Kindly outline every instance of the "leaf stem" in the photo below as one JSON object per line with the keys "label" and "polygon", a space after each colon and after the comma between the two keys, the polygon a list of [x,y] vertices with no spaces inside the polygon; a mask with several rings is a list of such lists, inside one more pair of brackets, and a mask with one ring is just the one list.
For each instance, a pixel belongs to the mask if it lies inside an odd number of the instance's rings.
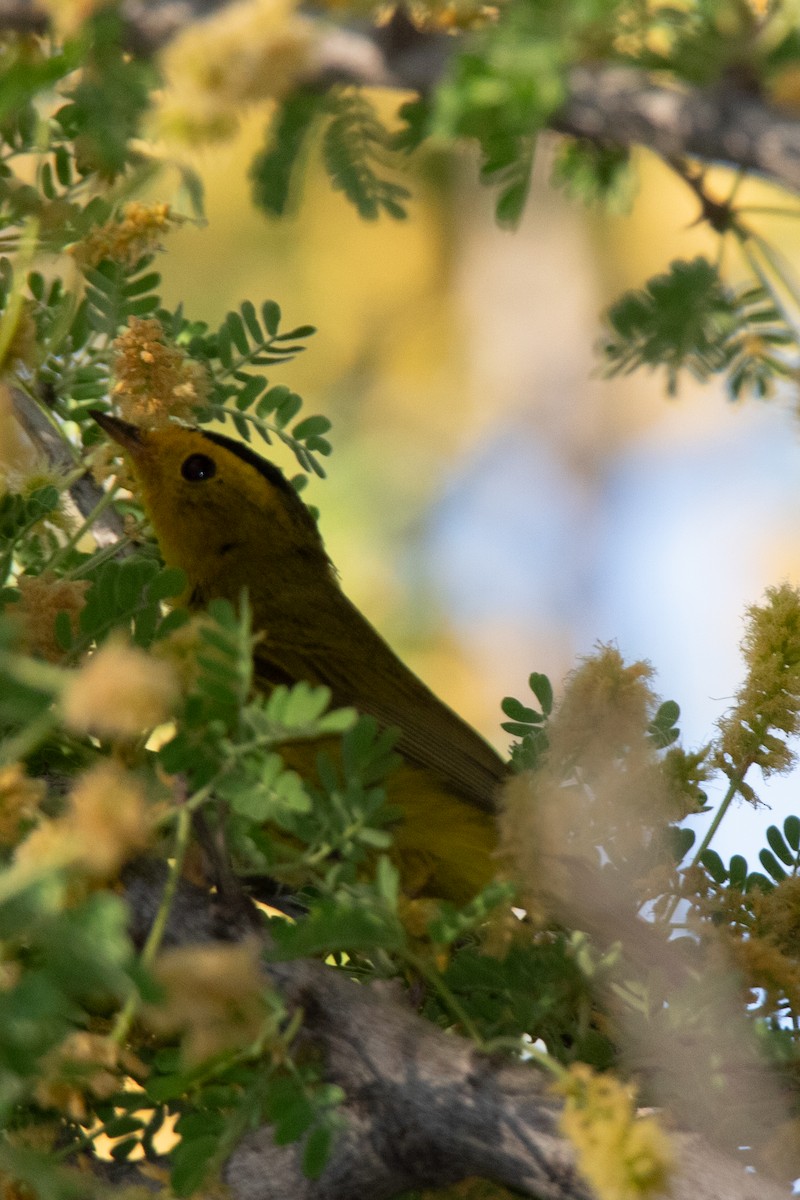
{"label": "leaf stem", "polygon": [[[113,477],[111,485],[85,519],[72,534],[65,543],[56,550],[44,569],[53,570],[77,544],[85,534],[89,531],[96,520],[114,501],[118,487],[117,480]],[[115,543],[114,550],[119,546]]]}
{"label": "leaf stem", "polygon": [[70,571],[65,573],[61,578],[69,580],[80,578],[89,571],[94,569],[106,561],[120,554],[121,550],[133,544],[134,538],[129,534],[125,534],[118,541],[99,550],[87,560],[81,563]]}
{"label": "leaf stem", "polygon": [[22,761],[36,749],[57,724],[57,717],[53,708],[49,707],[30,722],[17,734],[5,740],[0,748],[0,766]]}
{"label": "leaf stem", "polygon": [[[751,764],[748,762],[730,777],[729,785],[711,822],[698,848],[692,858],[689,867],[696,867],[709,847],[722,821],[726,815],[734,798],[741,787],[748,769]],[[664,921],[669,922],[676,911],[679,901],[679,896],[673,896],[665,911]]]}
{"label": "leaf stem", "polygon": [[483,1048],[485,1040],[481,1035],[476,1026],[454,994],[437,971],[431,969],[425,961],[411,951],[403,950],[402,955],[403,959],[418,972],[432,987],[439,995],[453,1016],[462,1026],[465,1032],[479,1047]]}
{"label": "leaf stem", "polygon": [[740,788],[750,764],[749,763],[743,768],[736,772],[730,778],[729,786],[709,827],[691,861],[691,866],[696,866],[712,841],[734,798]]}
{"label": "leaf stem", "polygon": [[38,218],[30,216],[25,222],[18,250],[18,261],[15,268],[13,289],[7,299],[5,309],[0,320],[0,366],[5,367],[7,356],[17,329],[22,312],[24,300],[22,289],[22,283],[35,257],[38,245],[40,226]]}
{"label": "leaf stem", "polygon": [[[764,289],[771,298],[788,328],[798,337],[800,333],[796,322],[782,300],[777,293],[775,286],[758,260],[755,254],[751,243],[752,239],[740,238],[740,246],[751,268]],[[780,273],[776,271],[779,281],[781,278]],[[759,248],[764,252],[764,247],[760,244]],[[774,268],[775,264],[769,263]]]}
{"label": "leaf stem", "polygon": [[[140,963],[145,968],[151,968],[162,943],[170,910],[176,893],[190,839],[191,829],[191,813],[187,805],[182,805],[178,810],[173,857],[159,907],[140,956]],[[132,991],[119,1014],[109,1037],[110,1042],[121,1044],[129,1031],[139,1005],[139,996]]]}

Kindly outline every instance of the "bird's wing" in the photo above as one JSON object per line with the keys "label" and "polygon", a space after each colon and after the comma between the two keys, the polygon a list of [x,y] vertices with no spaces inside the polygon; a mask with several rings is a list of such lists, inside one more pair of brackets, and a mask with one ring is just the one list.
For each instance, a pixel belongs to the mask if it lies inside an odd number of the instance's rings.
{"label": "bird's wing", "polygon": [[456,794],[485,811],[494,811],[496,791],[508,772],[503,760],[473,729],[437,697],[408,669],[341,591],[320,620],[305,626],[292,622],[291,630],[274,627],[254,651],[257,676],[274,683],[304,680],[329,686],[335,706],[351,706],[374,717],[382,726],[397,726],[401,732],[396,748],[410,763],[436,773]]}

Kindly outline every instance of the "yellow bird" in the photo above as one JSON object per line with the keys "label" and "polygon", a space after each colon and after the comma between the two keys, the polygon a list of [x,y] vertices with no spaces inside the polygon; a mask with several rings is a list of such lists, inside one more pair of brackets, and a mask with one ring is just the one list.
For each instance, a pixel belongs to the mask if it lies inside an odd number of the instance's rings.
{"label": "yellow bird", "polygon": [[242,443],[211,432],[174,425],[149,431],[100,412],[93,414],[103,430],[127,452],[166,564],[183,569],[189,582],[185,600],[190,608],[201,608],[218,596],[237,604],[244,588],[249,595],[255,632],[263,634],[255,649],[254,673],[258,687],[265,689],[302,680],[330,688],[335,706],[350,706],[402,731],[396,747],[404,762],[387,780],[388,799],[404,814],[394,832],[393,854],[406,892],[464,902],[495,875],[495,796],[508,770],[496,752],[405,665],[342,591],[312,515],[280,470]]}

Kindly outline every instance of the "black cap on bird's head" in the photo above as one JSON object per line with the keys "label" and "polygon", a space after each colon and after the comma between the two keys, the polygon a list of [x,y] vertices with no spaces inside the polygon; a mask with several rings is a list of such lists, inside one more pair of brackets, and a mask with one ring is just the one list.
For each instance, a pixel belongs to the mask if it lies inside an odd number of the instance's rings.
{"label": "black cap on bird's head", "polygon": [[[214,445],[222,447],[253,467],[275,487],[297,499],[296,490],[277,466],[263,458],[244,443],[206,429],[192,429],[172,423],[168,428],[172,430],[180,429],[189,434],[195,435]],[[90,410],[90,414],[100,427],[130,455],[134,463],[146,453],[148,444],[157,440],[157,434],[112,415],[96,410]],[[199,473],[194,477],[198,480],[205,476]],[[183,469],[184,479],[189,477]]]}
{"label": "black cap on bird's head", "polygon": [[282,543],[286,549],[325,555],[315,520],[288,479],[278,467],[260,456],[247,445],[206,429],[192,428],[172,422],[156,429],[146,429],[96,409],[90,414],[113,441],[122,447],[130,461],[142,501],[152,521],[164,555],[183,566],[181,559],[202,556],[211,530],[224,531],[224,542],[229,544],[231,527],[263,540],[266,533],[276,551]]}

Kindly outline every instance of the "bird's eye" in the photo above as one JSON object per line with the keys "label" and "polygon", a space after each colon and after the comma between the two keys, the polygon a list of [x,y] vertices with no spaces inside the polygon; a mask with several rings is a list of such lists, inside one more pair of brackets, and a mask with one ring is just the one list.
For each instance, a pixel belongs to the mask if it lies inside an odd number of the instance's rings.
{"label": "bird's eye", "polygon": [[216,474],[216,464],[213,459],[203,453],[194,453],[184,460],[181,469],[181,473],[184,479],[191,482],[208,480]]}

